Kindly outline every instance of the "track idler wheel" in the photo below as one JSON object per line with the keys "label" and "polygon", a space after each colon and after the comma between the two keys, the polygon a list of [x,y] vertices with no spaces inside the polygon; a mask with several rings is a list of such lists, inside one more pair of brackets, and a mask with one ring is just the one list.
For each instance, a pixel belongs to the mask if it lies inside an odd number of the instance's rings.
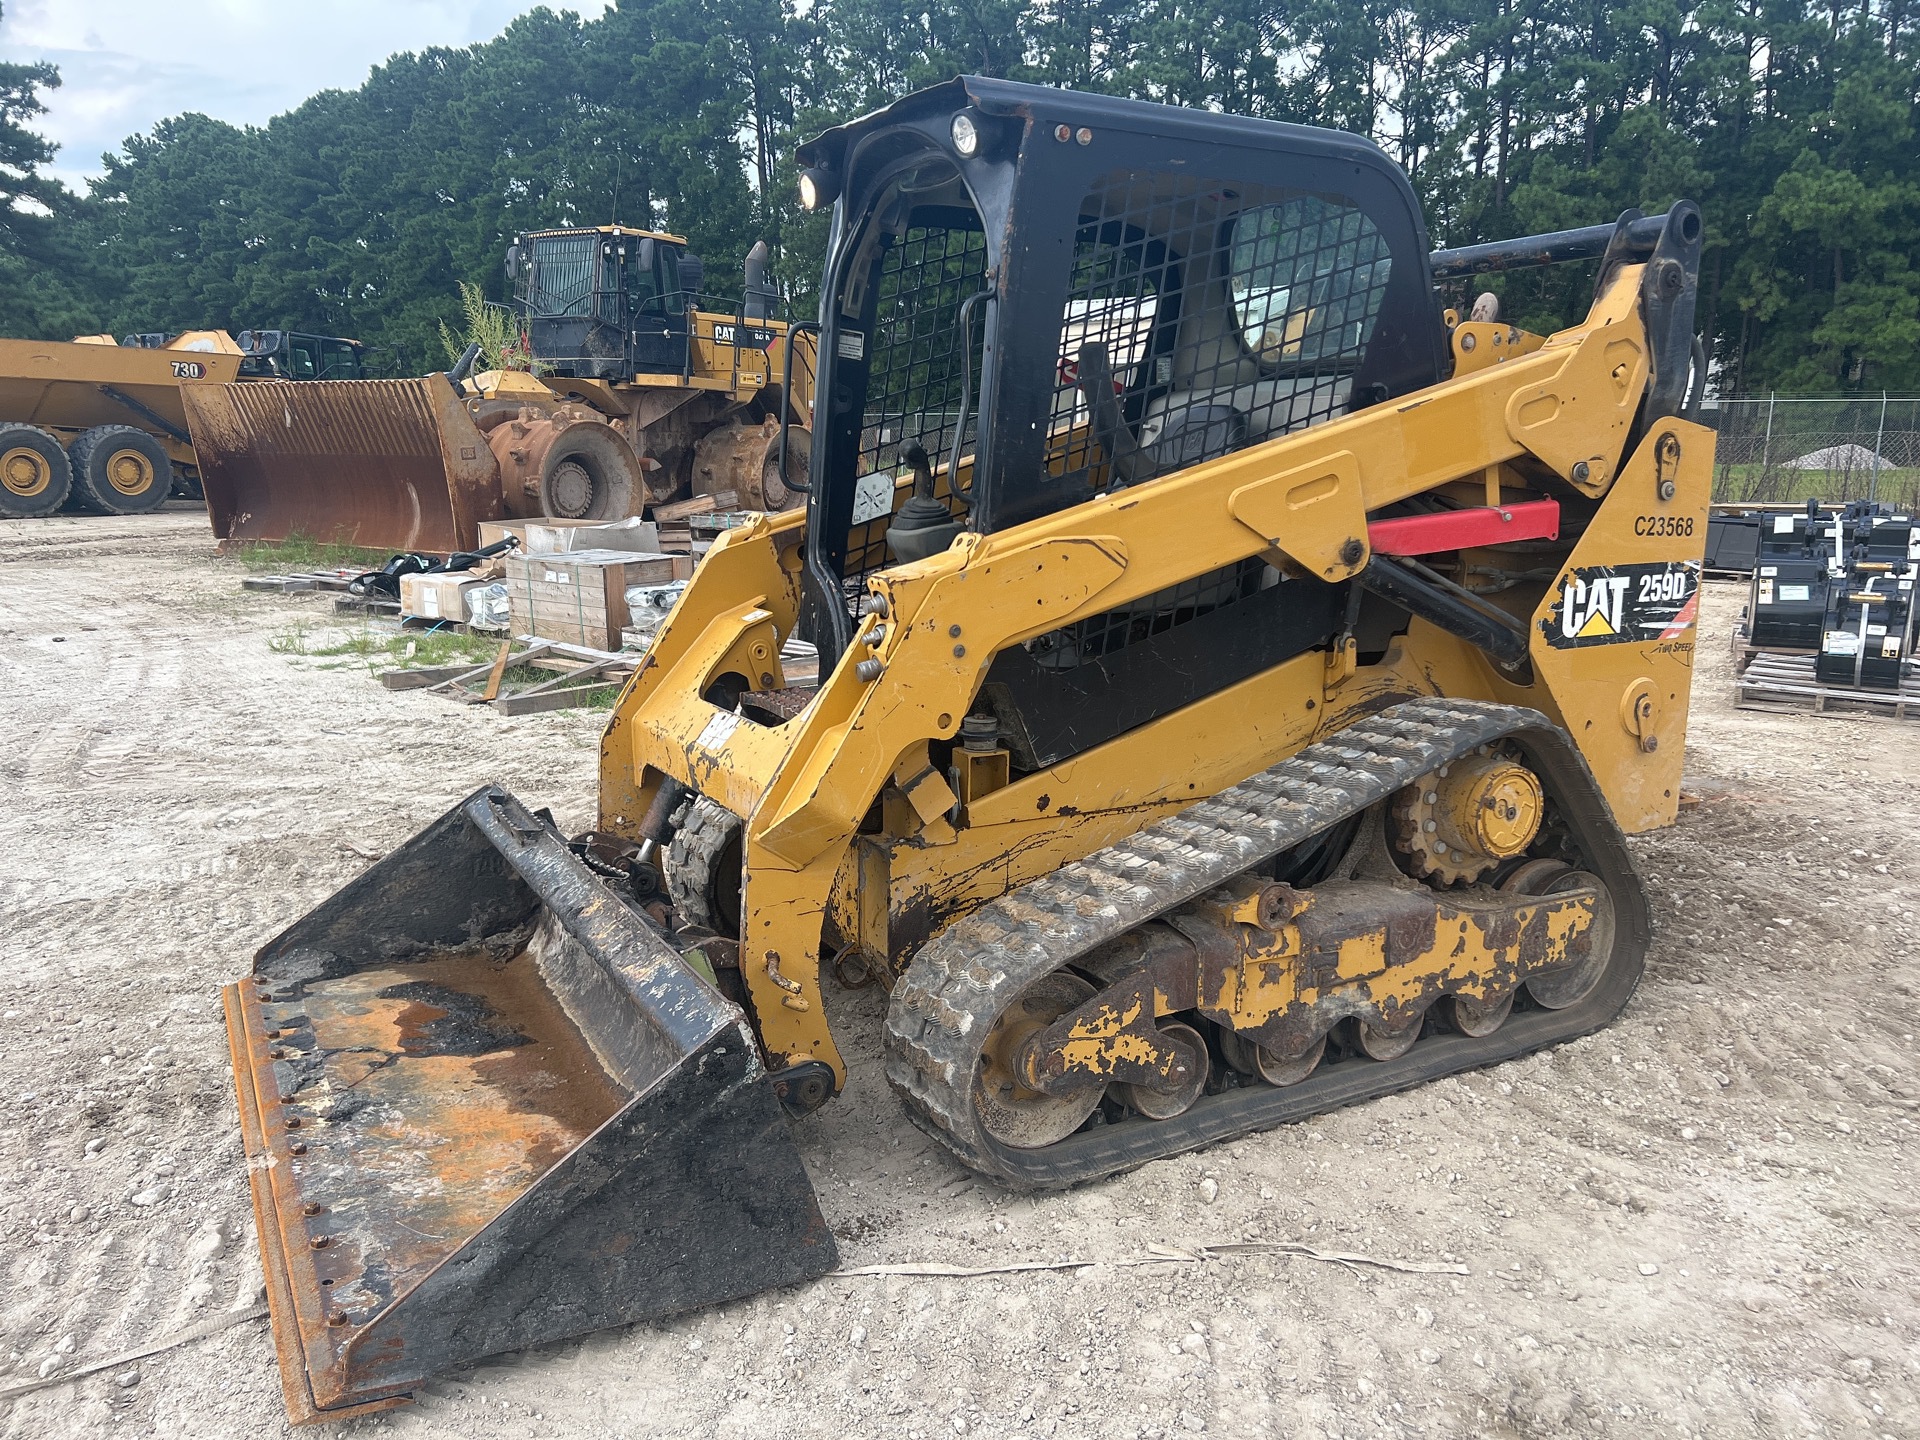
{"label": "track idler wheel", "polygon": [[1416,1017],[1412,1023],[1396,1029],[1391,1029],[1364,1019],[1355,1020],[1356,1041],[1360,1050],[1370,1058],[1380,1062],[1399,1059],[1410,1051],[1418,1039],[1422,1029],[1423,1017]]}
{"label": "track idler wheel", "polygon": [[1458,995],[1451,998],[1450,1008],[1453,1027],[1464,1035],[1477,1038],[1492,1034],[1503,1024],[1512,1011],[1516,993],[1510,990],[1505,995],[1494,1001],[1486,1002]]}
{"label": "track idler wheel", "polygon": [[1028,1040],[1095,995],[1095,986],[1068,972],[1058,971],[1040,977],[997,1019],[986,1040],[973,1087],[973,1107],[984,1130],[1000,1144],[1017,1149],[1040,1149],[1073,1135],[1097,1107],[1106,1087],[1096,1084],[1057,1095],[1030,1089],[1020,1077],[1020,1060]]}
{"label": "track idler wheel", "polygon": [[1558,873],[1527,886],[1525,893],[1549,895],[1590,887],[1596,895],[1588,953],[1582,960],[1530,977],[1525,984],[1530,997],[1543,1008],[1556,1010],[1571,1007],[1589,995],[1604,977],[1612,957],[1617,933],[1612,895],[1598,875],[1561,865]]}

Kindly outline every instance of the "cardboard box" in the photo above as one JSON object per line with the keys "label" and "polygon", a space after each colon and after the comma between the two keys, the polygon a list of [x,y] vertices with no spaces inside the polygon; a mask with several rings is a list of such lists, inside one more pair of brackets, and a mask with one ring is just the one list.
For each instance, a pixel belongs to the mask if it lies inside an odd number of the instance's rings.
{"label": "cardboard box", "polygon": [[466,592],[481,582],[472,572],[403,575],[400,580],[400,606],[403,617],[451,621],[461,623],[467,622]]}
{"label": "cardboard box", "polygon": [[661,551],[657,526],[636,516],[616,521],[591,521],[544,517],[502,522],[482,522],[479,527],[479,548],[484,548],[510,535],[520,540],[519,554],[541,554],[594,549],[611,549],[652,554]]}
{"label": "cardboard box", "polygon": [[515,633],[611,651],[620,648],[622,632],[631,622],[625,593],[629,586],[663,584],[676,578],[676,557],[663,554],[646,554],[610,549],[591,549],[564,552],[509,555],[506,562],[506,579]]}

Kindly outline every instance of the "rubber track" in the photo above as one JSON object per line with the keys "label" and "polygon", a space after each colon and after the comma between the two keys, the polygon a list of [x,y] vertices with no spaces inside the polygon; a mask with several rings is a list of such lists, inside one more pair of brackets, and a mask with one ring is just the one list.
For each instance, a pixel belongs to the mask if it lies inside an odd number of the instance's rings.
{"label": "rubber track", "polygon": [[[886,1073],[913,1117],[967,1165],[1023,1189],[1065,1186],[1513,1056],[1591,1032],[1618,1015],[1637,985],[1651,931],[1645,891],[1590,771],[1563,731],[1534,710],[1491,703],[1438,699],[1395,705],[1249,779],[978,908],[927,942],[895,987],[887,1016]],[[1206,1096],[1175,1120],[1093,1124],[1045,1150],[1020,1150],[1001,1145],[978,1126],[970,1091],[984,1041],[996,1018],[1035,980],[1141,924],[1204,894],[1485,743],[1511,737],[1541,776],[1587,867],[1599,875],[1614,899],[1617,931],[1613,962],[1589,997],[1562,1011],[1520,1009],[1489,1037],[1428,1034],[1398,1061],[1329,1063],[1300,1085],[1278,1088],[1250,1084]]]}
{"label": "rubber track", "polygon": [[715,869],[729,842],[738,837],[742,822],[717,802],[696,794],[687,820],[676,830],[668,847],[663,868],[669,900],[680,923],[723,933],[723,924],[709,900]]}

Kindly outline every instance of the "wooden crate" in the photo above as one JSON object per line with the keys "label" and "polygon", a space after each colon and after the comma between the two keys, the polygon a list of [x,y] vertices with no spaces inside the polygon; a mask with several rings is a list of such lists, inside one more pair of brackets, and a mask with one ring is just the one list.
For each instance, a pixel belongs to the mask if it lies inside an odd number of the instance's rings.
{"label": "wooden crate", "polygon": [[675,556],[613,550],[587,550],[548,554],[510,555],[506,562],[506,578],[514,632],[606,651],[617,650],[630,619],[625,593],[628,586],[662,584],[675,578]]}

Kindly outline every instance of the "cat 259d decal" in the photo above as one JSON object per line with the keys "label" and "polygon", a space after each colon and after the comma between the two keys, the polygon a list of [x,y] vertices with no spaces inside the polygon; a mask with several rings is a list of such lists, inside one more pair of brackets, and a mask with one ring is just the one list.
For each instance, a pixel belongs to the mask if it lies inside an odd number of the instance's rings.
{"label": "cat 259d decal", "polygon": [[1548,643],[1559,649],[1595,645],[1674,639],[1692,628],[1696,617],[1701,564],[1698,560],[1577,568],[1565,576],[1543,625]]}

